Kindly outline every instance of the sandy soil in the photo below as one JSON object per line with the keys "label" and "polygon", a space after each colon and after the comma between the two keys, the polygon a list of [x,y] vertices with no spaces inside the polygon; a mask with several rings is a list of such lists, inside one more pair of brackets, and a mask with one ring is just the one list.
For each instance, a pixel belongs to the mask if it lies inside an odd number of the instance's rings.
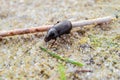
{"label": "sandy soil", "polygon": [[[93,26],[88,26],[82,29],[78,28],[74,29],[69,35],[65,35],[63,36],[67,41],[68,42],[64,42],[62,39],[58,38],[55,45],[51,48],[49,48],[49,45],[53,42],[45,43],[44,41],[44,37],[47,33],[39,33],[23,35],[19,36],[19,35],[11,37],[7,37],[0,41],[0,79],[3,80],[48,80],[60,80],[60,76],[58,68],[59,63],[63,64],[65,67],[65,71],[67,80],[120,80],[120,18],[117,19],[119,20],[114,21],[109,24]],[[61,21],[67,19],[74,21],[82,20],[87,19],[85,18],[90,19],[107,16],[116,14],[120,14],[120,1],[118,0],[63,0],[65,1],[57,0],[4,0],[0,0],[0,29],[1,31],[10,30],[18,28],[21,28],[34,27],[46,24],[53,24],[57,22],[57,21]],[[46,53],[40,50],[39,46],[42,46],[62,56],[84,63],[85,65],[82,67],[75,66],[69,63],[66,63],[58,60],[52,57]],[[80,69],[90,70],[94,71],[92,72],[80,73],[82,72],[76,73],[75,71]]]}

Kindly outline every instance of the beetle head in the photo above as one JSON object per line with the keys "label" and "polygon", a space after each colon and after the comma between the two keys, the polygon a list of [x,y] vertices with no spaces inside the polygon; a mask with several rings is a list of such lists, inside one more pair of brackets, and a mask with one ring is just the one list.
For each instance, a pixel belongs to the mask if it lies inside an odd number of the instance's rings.
{"label": "beetle head", "polygon": [[50,28],[47,33],[47,35],[46,35],[44,40],[46,41],[44,42],[47,42],[51,40],[52,39],[56,39],[58,37],[58,33],[55,28]]}

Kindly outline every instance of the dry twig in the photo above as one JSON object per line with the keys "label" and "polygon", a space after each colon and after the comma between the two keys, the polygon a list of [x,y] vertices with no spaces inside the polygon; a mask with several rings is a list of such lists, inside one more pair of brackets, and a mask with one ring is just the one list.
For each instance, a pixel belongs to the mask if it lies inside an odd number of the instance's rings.
{"label": "dry twig", "polygon": [[[0,31],[0,37],[12,36],[17,35],[25,34],[38,32],[42,32],[46,31],[54,25],[44,25],[46,26],[42,26],[30,28],[22,29],[18,29],[7,31]],[[95,24],[99,24],[109,22],[113,20],[114,19],[116,18],[112,16],[108,16],[108,17],[99,18],[90,20],[86,20],[74,22],[72,22],[72,26],[73,28],[78,27],[82,27],[88,25]]]}
{"label": "dry twig", "polygon": [[76,70],[75,73],[78,73],[83,72],[81,73],[90,72],[94,72],[91,70]]}

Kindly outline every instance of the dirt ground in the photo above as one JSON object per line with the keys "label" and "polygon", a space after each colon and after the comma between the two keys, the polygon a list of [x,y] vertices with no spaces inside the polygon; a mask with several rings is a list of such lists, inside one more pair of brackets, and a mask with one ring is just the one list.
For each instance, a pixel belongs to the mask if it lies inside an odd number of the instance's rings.
{"label": "dirt ground", "polygon": [[[17,36],[7,37],[3,38],[0,42],[0,80],[60,80],[60,74],[58,68],[58,66],[61,62],[65,67],[65,72],[67,80],[120,80],[120,17],[116,20],[108,24],[87,26],[83,28],[77,28],[73,30],[72,31],[69,35],[63,35],[63,37],[68,42],[65,42],[60,38],[57,39],[56,44],[51,48],[49,48],[49,45],[53,42],[51,41],[47,43],[44,42],[44,37],[46,34],[46,32],[42,33],[29,34]],[[0,0],[0,30],[3,31],[15,29],[19,28],[23,28],[34,27],[42,25],[50,24],[54,24],[58,21],[66,20],[67,19],[71,21],[76,21],[101,17],[117,14],[119,15],[120,13],[120,1],[118,0],[63,0],[65,1],[57,0]],[[49,50],[67,58],[69,58],[75,60],[79,62],[84,63],[84,67],[79,67],[71,64],[60,61],[52,57],[40,49],[39,46],[43,46]],[[94,72],[86,72],[84,73],[80,72],[76,72],[76,70],[91,70]]]}

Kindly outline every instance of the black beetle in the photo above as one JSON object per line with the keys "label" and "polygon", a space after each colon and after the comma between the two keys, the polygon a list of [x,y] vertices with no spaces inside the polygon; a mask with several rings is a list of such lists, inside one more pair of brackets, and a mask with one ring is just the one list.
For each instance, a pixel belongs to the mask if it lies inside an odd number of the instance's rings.
{"label": "black beetle", "polygon": [[47,42],[53,39],[56,40],[57,37],[59,37],[64,34],[69,34],[72,28],[72,25],[70,21],[64,20],[66,21],[58,22],[52,27],[48,30],[47,34],[44,39],[45,42]]}

